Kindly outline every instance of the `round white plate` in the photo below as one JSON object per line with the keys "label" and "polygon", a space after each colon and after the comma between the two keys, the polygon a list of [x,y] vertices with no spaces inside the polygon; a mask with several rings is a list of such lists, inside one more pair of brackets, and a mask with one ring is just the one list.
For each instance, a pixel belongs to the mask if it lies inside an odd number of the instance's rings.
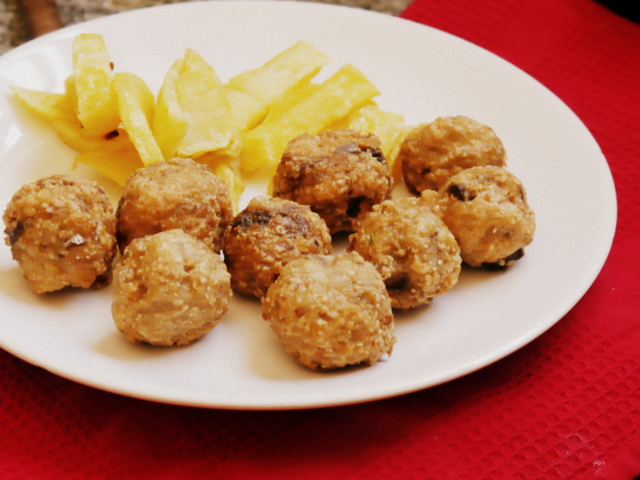
{"label": "round white plate", "polygon": [[[6,246],[0,246],[0,346],[18,357],[64,377],[105,390],[140,398],[185,405],[246,409],[302,408],[348,404],[393,396],[429,387],[465,375],[504,357],[530,342],[557,322],[581,298],[599,273],[611,246],[616,217],[615,189],[605,158],[585,126],[557,97],[519,69],[470,43],[431,28],[382,14],[321,4],[261,1],[176,4],[124,13],[69,27],[25,44],[0,58],[0,198],[3,209],[19,186],[43,176],[70,171],[73,155],[47,126],[17,106],[10,93],[9,85],[62,93],[64,80],[71,72],[71,41],[80,32],[102,33],[117,71],[137,73],[156,94],[167,70],[188,46],[196,50],[214,67],[223,81],[242,71],[256,67],[300,40],[307,40],[334,59],[321,73],[325,76],[346,63],[353,63],[376,84],[382,93],[378,100],[380,107],[403,114],[408,124],[424,123],[440,116],[464,114],[493,127],[506,145],[510,169],[524,182],[537,217],[536,239],[511,271],[494,273],[464,269],[458,286],[428,306],[396,315],[397,344],[391,357],[370,367],[327,373],[312,373],[287,355],[262,317],[259,302],[236,297],[222,323],[200,341],[184,348],[157,348],[129,343],[116,329],[110,314],[111,288],[94,291],[67,291],[39,296],[30,289]],[[251,185],[245,198],[266,191],[264,185]],[[119,192],[95,175],[109,190],[115,203]],[[93,176],[88,169],[76,173]]]}

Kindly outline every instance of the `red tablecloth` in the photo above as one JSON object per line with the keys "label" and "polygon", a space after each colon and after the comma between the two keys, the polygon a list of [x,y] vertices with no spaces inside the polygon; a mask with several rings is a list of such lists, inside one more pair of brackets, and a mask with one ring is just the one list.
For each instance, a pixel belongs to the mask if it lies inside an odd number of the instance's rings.
{"label": "red tablecloth", "polygon": [[562,98],[582,119],[599,142],[611,166],[618,190],[619,224],[611,255],[591,289],[569,314],[542,337],[502,361],[456,381],[410,395],[355,406],[286,412],[250,412],[198,409],[145,402],[95,390],[57,377],[0,350],[0,479],[163,479],[167,478],[390,479],[630,479],[640,474],[640,256],[636,250],[640,224],[640,210],[635,192],[640,179],[640,26],[618,16],[590,0],[416,0],[402,16],[448,31],[497,53],[534,76]]}

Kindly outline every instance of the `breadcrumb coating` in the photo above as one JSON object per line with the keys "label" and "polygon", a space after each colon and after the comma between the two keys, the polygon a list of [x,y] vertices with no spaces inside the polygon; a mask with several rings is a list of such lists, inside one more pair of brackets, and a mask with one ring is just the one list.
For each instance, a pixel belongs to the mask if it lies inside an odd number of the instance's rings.
{"label": "breadcrumb coating", "polygon": [[117,252],[115,218],[112,204],[104,190],[95,181],[64,175],[54,175],[25,185],[14,194],[3,215],[5,226],[5,242],[11,249],[12,255],[22,269],[23,275],[37,293],[52,292],[69,286],[85,288],[106,283],[108,279],[106,275]]}
{"label": "breadcrumb coating", "polygon": [[365,218],[360,229],[349,237],[349,251],[356,251],[366,260],[372,263],[381,274],[394,308],[405,309],[416,307],[428,303],[434,298],[445,293],[457,284],[461,268],[460,250],[453,235],[431,208],[432,199],[425,198],[408,197],[388,200],[374,207],[372,212]]}
{"label": "breadcrumb coating", "polygon": [[380,275],[372,265],[354,251],[334,256],[324,255],[306,255],[287,264],[276,281],[270,286],[266,295],[262,300],[263,318],[268,321],[287,352],[304,365],[315,370],[329,370],[355,364],[371,365],[377,362],[383,354],[391,354],[396,341],[391,303]]}
{"label": "breadcrumb coating", "polygon": [[506,268],[511,266],[524,255],[524,247],[532,242],[535,231],[535,214],[528,204],[526,191],[521,181],[514,175],[502,167],[487,166],[472,168],[459,173],[451,178],[439,191],[438,196],[443,220],[454,235],[461,249],[461,256],[466,263],[472,266],[482,265]]}
{"label": "breadcrumb coating", "polygon": [[342,231],[356,231],[360,222],[373,206],[390,197],[392,186],[391,172],[382,152],[379,138],[373,135],[361,135],[353,130],[326,130],[317,135],[303,134],[291,141],[284,153],[273,177],[274,196],[291,200],[308,206],[323,218],[332,234]]}
{"label": "breadcrumb coating", "polygon": [[237,215],[224,231],[223,242],[224,260],[231,275],[231,286],[240,293],[260,298],[265,295],[268,288],[279,275],[282,267],[292,260],[311,253],[332,254],[331,236],[325,222],[307,206],[283,199],[259,196],[252,199],[245,209]]}
{"label": "breadcrumb coating", "polygon": [[232,293],[230,285],[230,276],[221,258],[202,242],[180,230],[170,230],[134,240],[125,251],[122,261],[114,268],[112,314],[116,326],[131,341],[163,346],[186,345],[203,336],[214,328],[228,310]]}
{"label": "breadcrumb coating", "polygon": [[130,177],[124,188],[116,211],[118,244],[121,254],[134,239],[172,229],[180,229],[202,241],[216,253],[220,253],[222,233],[233,217],[233,208],[228,185],[226,181],[214,175],[210,168],[187,158],[175,158],[165,162],[161,161],[139,170]]}
{"label": "breadcrumb coating", "polygon": [[506,166],[506,153],[502,142],[491,128],[465,116],[441,117],[430,123],[419,126],[407,135],[402,144],[396,161],[401,162],[402,170],[405,182],[409,189],[416,194],[428,189],[437,190],[453,175],[467,168],[486,165]]}

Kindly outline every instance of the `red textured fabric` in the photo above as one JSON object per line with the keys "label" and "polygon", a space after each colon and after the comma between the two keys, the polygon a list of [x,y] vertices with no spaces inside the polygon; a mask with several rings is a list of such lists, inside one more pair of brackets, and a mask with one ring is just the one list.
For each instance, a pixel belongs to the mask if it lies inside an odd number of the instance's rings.
{"label": "red textured fabric", "polygon": [[308,479],[600,479],[629,480],[640,474],[640,260],[636,250],[640,213],[634,189],[640,182],[640,26],[624,19],[589,0],[417,0],[403,13],[403,17],[448,31],[495,52],[534,76],[564,100],[580,117],[595,136],[611,166],[618,191],[619,225],[610,257],[589,292],[556,326],[527,346],[494,365],[445,385],[392,399],[347,407],[287,412],[240,412],[171,406],[122,397],[67,381],[0,351],[0,480],[221,478]]}

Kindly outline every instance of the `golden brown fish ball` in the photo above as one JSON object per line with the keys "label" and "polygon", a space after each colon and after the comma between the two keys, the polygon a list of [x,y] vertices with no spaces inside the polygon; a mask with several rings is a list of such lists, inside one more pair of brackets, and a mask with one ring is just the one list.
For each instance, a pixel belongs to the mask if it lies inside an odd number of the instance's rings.
{"label": "golden brown fish ball", "polygon": [[258,196],[252,199],[245,209],[237,215],[226,228],[223,239],[224,259],[230,273],[232,288],[244,294],[261,298],[280,273],[282,267],[292,260],[309,253],[332,254],[331,236],[325,222],[308,207],[288,200]]}
{"label": "golden brown fish ball", "polygon": [[114,292],[112,306],[112,316],[117,327],[129,340],[163,346],[186,345],[203,336],[215,327],[229,308],[231,296],[230,277],[221,258],[202,242],[180,230],[169,230],[134,240],[125,251],[122,261],[114,269]]}
{"label": "golden brown fish ball", "polygon": [[314,370],[328,370],[356,364],[372,365],[378,361],[384,353],[390,354],[396,341],[391,303],[380,275],[372,265],[354,251],[335,256],[323,255],[308,255],[292,261],[284,266],[278,279],[270,286],[266,295],[262,300],[263,318],[268,321],[287,352],[304,365]]}
{"label": "golden brown fish ball", "polygon": [[221,246],[221,238],[225,227],[233,217],[233,208],[227,183],[215,175],[208,166],[199,164],[188,158],[175,158],[165,162],[160,161],[139,170],[130,177],[124,189],[116,211],[118,244],[121,254],[134,239],[172,229],[180,229],[200,240],[215,252],[219,253]]}
{"label": "golden brown fish ball", "polygon": [[409,189],[416,194],[428,189],[437,190],[453,175],[467,168],[487,165],[502,166],[506,165],[506,154],[502,142],[491,128],[465,116],[441,117],[430,123],[420,126],[408,134],[402,144],[396,161],[401,162],[402,170],[405,182]]}
{"label": "golden brown fish ball", "polygon": [[532,242],[535,230],[535,214],[528,204],[526,191],[521,181],[506,169],[500,167],[487,166],[470,168],[450,178],[438,193],[443,220],[455,237],[460,247],[463,260],[471,266],[479,266],[484,265],[505,268],[511,266],[524,255],[524,247]]}
{"label": "golden brown fish ball", "polygon": [[348,250],[356,251],[366,260],[372,263],[381,274],[394,308],[407,309],[428,303],[434,298],[448,291],[457,283],[461,268],[460,250],[452,233],[432,210],[428,199],[409,197],[389,200],[374,207],[373,211],[363,220],[361,228],[356,233],[351,235]]}
{"label": "golden brown fish ball", "polygon": [[363,135],[350,130],[329,130],[315,135],[303,134],[291,141],[284,152],[273,179],[274,196],[294,201],[311,207],[326,223],[331,233],[357,230],[360,222],[373,206],[390,197],[392,183],[391,172],[382,152],[380,140],[375,135]]}
{"label": "golden brown fish ball", "polygon": [[107,281],[105,274],[110,268],[117,251],[115,218],[112,205],[105,191],[95,181],[64,175],[54,175],[23,186],[14,195],[4,213],[5,241],[22,270],[24,276],[37,293],[56,291],[68,286],[85,288]]}

